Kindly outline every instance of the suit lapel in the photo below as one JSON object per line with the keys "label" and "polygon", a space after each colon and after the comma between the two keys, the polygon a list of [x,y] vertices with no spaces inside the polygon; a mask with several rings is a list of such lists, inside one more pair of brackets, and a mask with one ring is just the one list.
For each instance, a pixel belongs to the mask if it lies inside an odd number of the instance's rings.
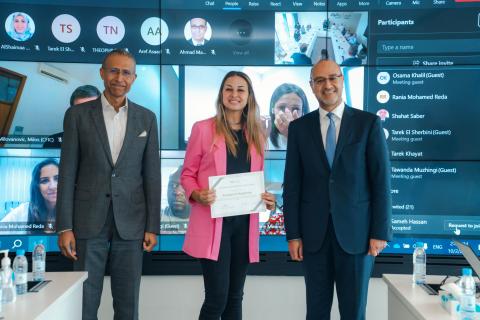
{"label": "suit lapel", "polygon": [[113,167],[113,162],[110,148],[104,119],[103,114],[101,100],[99,97],[94,103],[91,109],[91,115],[94,124],[96,128],[99,139],[104,150],[107,158],[111,166]]}
{"label": "suit lapel", "polygon": [[325,151],[325,149],[321,135],[320,124],[320,114],[318,109],[314,111],[313,111],[311,116],[309,120],[311,122],[308,126],[309,129],[310,127],[310,134],[313,139],[315,145],[315,149],[318,150],[322,162],[325,167],[329,168],[329,166]]}
{"label": "suit lapel", "polygon": [[348,142],[350,140],[350,136],[352,131],[352,127],[354,124],[354,114],[350,106],[345,105],[344,113],[343,113],[342,117],[340,130],[338,139],[335,152],[334,162],[333,166],[339,157],[344,147]]}
{"label": "suit lapel", "polygon": [[250,157],[250,171],[253,172],[259,171],[261,168],[261,167],[263,160],[261,156],[262,155],[259,155],[254,146],[249,147]]}
{"label": "suit lapel", "polygon": [[140,132],[137,133],[137,109],[134,103],[128,100],[127,122],[124,140],[117,160],[116,165],[120,162],[125,155],[129,147],[133,140]]}
{"label": "suit lapel", "polygon": [[216,171],[217,175],[225,175],[226,173],[226,145],[224,137],[216,134],[215,127],[215,123],[216,122],[212,121],[212,127],[213,145],[212,145]]}

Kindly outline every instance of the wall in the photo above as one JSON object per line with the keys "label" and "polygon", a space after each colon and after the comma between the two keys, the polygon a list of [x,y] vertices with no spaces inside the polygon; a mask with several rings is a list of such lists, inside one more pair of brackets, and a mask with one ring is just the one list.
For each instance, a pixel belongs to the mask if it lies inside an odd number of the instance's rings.
{"label": "wall", "polygon": [[[197,318],[203,299],[203,281],[201,276],[144,276],[141,283],[140,304],[140,319],[192,320]],[[243,309],[243,320],[288,320],[305,319],[305,294],[303,277],[248,276],[246,282]],[[384,320],[388,318],[387,307],[387,288],[382,279],[376,278],[370,280],[367,314],[367,320]],[[110,292],[110,278],[105,276],[104,289],[99,314],[100,320],[113,318],[112,300]],[[340,319],[335,297],[332,309],[332,320]]]}

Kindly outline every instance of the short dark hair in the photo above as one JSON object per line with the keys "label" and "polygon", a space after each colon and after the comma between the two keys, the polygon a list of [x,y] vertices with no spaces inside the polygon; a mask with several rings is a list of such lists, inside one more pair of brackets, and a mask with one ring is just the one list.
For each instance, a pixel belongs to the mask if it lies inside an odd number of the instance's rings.
{"label": "short dark hair", "polygon": [[305,43],[301,43],[299,48],[301,53],[305,53],[307,51],[308,47],[309,46]]}
{"label": "short dark hair", "polygon": [[91,85],[84,85],[75,89],[72,94],[70,98],[70,106],[73,106],[76,99],[86,98],[93,97],[98,97],[102,94],[101,93],[95,86]]}
{"label": "short dark hair", "polygon": [[113,49],[113,50],[106,54],[102,62],[102,68],[105,68],[108,58],[114,55],[119,55],[127,57],[133,60],[133,61],[136,66],[136,60],[132,53],[130,53],[127,49],[123,48],[116,48],[118,49]]}

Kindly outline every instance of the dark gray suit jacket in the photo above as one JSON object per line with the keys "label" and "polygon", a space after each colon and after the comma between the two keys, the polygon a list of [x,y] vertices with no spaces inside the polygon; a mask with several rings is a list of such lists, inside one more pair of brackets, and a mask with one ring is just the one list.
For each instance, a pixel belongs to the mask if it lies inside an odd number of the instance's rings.
{"label": "dark gray suit jacket", "polygon": [[101,99],[100,99],[69,108],[64,117],[64,139],[62,145],[58,190],[56,227],[58,231],[72,229],[77,238],[88,239],[96,236],[101,230],[106,220],[110,204],[112,203],[115,223],[120,237],[126,240],[142,239],[145,232],[159,233],[160,223],[160,174],[159,145],[156,118],[152,112],[128,100],[127,126],[123,145],[115,166],[112,159],[102,109]]}

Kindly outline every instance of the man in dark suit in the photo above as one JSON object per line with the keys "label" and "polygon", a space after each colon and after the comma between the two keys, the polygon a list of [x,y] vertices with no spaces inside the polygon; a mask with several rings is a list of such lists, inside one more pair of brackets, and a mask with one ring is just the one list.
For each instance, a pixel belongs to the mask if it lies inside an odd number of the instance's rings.
{"label": "man in dark suit", "polygon": [[58,243],[63,255],[74,260],[74,270],[88,270],[88,280],[84,283],[83,300],[83,319],[96,319],[101,296],[106,266],[109,262],[115,319],[138,319],[138,306],[143,250],[150,251],[156,245],[160,224],[160,174],[158,133],[155,114],[125,98],[136,77],[134,57],[127,50],[117,49],[106,55],[99,73],[106,88],[100,98],[68,109],[64,119],[64,141],[62,145],[57,204],[57,229],[59,233]]}
{"label": "man in dark suit", "polygon": [[208,25],[207,21],[203,18],[192,18],[190,21],[191,40],[190,38],[187,42],[194,46],[203,46],[207,44],[209,40],[205,37],[207,32],[208,26]]}
{"label": "man in dark suit", "polygon": [[339,67],[333,60],[322,60],[312,68],[310,82],[312,90],[319,102],[320,108],[292,122],[289,127],[286,165],[284,181],[284,207],[285,225],[290,254],[293,260],[303,261],[307,296],[307,320],[330,319],[334,282],[336,285],[341,319],[365,319],[368,285],[374,261],[374,256],[378,255],[392,237],[391,220],[390,170],[387,147],[380,119],[375,115],[346,106],[342,100],[343,76]]}

